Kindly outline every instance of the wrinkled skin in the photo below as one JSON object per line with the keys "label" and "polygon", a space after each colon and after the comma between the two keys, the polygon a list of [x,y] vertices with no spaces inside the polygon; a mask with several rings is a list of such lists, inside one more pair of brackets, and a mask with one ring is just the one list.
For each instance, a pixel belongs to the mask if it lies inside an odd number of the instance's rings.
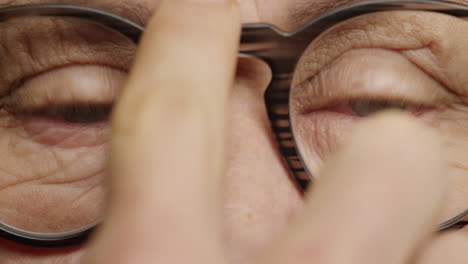
{"label": "wrinkled skin", "polygon": [[[12,208],[22,208],[21,214],[9,218],[19,226],[60,230],[90,222],[103,210],[107,186],[105,181],[109,124],[105,122],[93,122],[85,128],[16,113],[28,107],[39,107],[46,102],[59,99],[61,103],[67,103],[77,97],[87,99],[96,97],[96,88],[106,84],[110,89],[102,93],[99,103],[105,103],[117,96],[124,82],[128,64],[132,57],[131,44],[122,39],[122,58],[111,57],[116,47],[94,40],[91,50],[84,50],[76,43],[76,49],[59,52],[57,58],[51,58],[50,65],[66,64],[85,54],[98,54],[90,57],[103,59],[99,62],[80,61],[76,64],[37,75],[22,83],[21,88],[1,99],[0,127],[2,135],[0,142],[1,153],[6,153],[0,162],[0,214]],[[440,132],[449,167],[446,176],[449,180],[448,197],[438,218],[440,222],[464,210],[468,202],[468,162],[466,158],[468,135],[468,77],[462,78],[467,59],[464,50],[468,43],[468,27],[465,23],[443,15],[410,15],[403,13],[394,13],[395,18],[380,14],[336,27],[312,44],[315,50],[323,49],[328,56],[320,56],[311,51],[310,58],[314,63],[303,60],[305,70],[297,74],[295,83],[317,73],[314,85],[327,85],[336,87],[342,96],[398,97],[425,106],[413,112],[414,116]],[[245,63],[239,63],[235,85],[229,98],[227,159],[222,192],[224,238],[229,258],[241,262],[262,253],[282,232],[303,205],[303,197],[282,163],[271,133],[264,105],[263,94],[270,76],[268,70],[252,67]],[[308,146],[314,146],[313,151],[307,154],[314,170],[321,176],[320,165],[346,135],[349,128],[366,118],[347,115],[349,110],[325,111],[329,105],[322,103],[339,93],[307,94],[298,87],[292,95],[297,102],[292,109],[298,131],[302,131]],[[240,0],[242,22],[269,22],[287,30],[295,28],[305,22],[299,19],[292,19],[305,3],[319,0]],[[63,249],[50,250],[29,248],[0,240],[0,259],[6,264],[27,263],[80,263],[82,257],[88,250],[86,245]],[[139,5],[138,21],[146,23],[157,5],[155,0],[130,0]],[[67,226],[44,227],[35,220],[39,215],[43,219],[67,219]],[[414,39],[403,39],[399,33],[402,29],[390,22],[395,20],[406,21],[408,26],[404,30],[417,32]],[[85,1],[86,5],[111,10],[116,1],[95,0]],[[359,23],[366,24],[377,33],[373,35],[363,35],[352,27],[363,27]],[[77,87],[76,92],[62,93],[61,84],[70,82]],[[40,66],[17,67],[16,73],[24,71],[31,76]],[[325,4],[311,7],[311,18],[323,12]],[[389,81],[379,84],[379,92],[372,91],[377,79]],[[81,75],[90,76],[90,83],[82,84],[83,79],[73,78]],[[353,83],[360,83],[362,89],[345,89]],[[1,81],[12,83],[17,77],[13,74]],[[323,66],[333,62],[337,67],[320,70]],[[44,92],[33,91],[27,87],[40,87]],[[40,209],[51,207],[57,209],[46,213]],[[313,113],[303,114],[309,109],[314,109]],[[57,33],[58,40],[64,36]],[[309,98],[314,97],[315,106]],[[53,80],[58,85],[49,85]]]}

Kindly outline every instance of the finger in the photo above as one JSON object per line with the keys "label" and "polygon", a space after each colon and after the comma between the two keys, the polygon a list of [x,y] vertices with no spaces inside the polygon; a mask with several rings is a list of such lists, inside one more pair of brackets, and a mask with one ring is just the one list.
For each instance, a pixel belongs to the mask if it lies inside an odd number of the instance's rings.
{"label": "finger", "polygon": [[436,219],[444,198],[447,183],[443,176],[444,167],[440,150],[440,141],[434,133],[403,114],[387,113],[366,121],[356,128],[342,147],[326,163],[306,202],[303,214],[294,222],[291,230],[274,249],[275,254],[270,263],[296,263],[333,264],[350,263],[368,264],[403,263],[413,249],[436,227]]}
{"label": "finger", "polygon": [[240,25],[237,8],[233,1],[213,1],[165,0],[160,4],[143,37],[129,80],[113,115],[110,163],[111,186],[109,217],[96,240],[90,258],[95,263],[146,263],[160,263],[198,262],[220,249],[220,185],[223,168],[226,101],[234,76]]}
{"label": "finger", "polygon": [[422,252],[413,263],[416,264],[438,264],[442,263],[459,264],[464,264],[468,263],[468,227],[457,231],[443,233],[432,240],[428,244],[422,251]]}

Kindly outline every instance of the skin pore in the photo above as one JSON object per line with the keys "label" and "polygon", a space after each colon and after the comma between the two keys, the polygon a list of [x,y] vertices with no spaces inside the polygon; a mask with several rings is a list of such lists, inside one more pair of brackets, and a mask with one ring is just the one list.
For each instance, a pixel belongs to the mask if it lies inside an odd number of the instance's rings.
{"label": "skin pore", "polygon": [[[223,188],[223,231],[229,257],[237,261],[243,261],[262,252],[269,244],[279,236],[292,217],[302,205],[302,196],[288,174],[274,145],[263,103],[263,94],[268,73],[261,70],[257,76],[250,74],[241,65],[229,100],[227,161]],[[8,201],[18,201],[9,197],[34,193],[46,203],[58,204],[58,208],[68,207],[73,200],[73,213],[93,217],[89,204],[97,211],[101,208],[105,190],[103,181],[105,170],[107,127],[105,120],[86,122],[89,126],[85,129],[80,126],[71,126],[49,117],[66,116],[69,121],[80,117],[63,114],[63,109],[49,112],[33,111],[33,121],[16,112],[24,113],[23,109],[13,109],[2,113],[0,133],[5,134],[0,143],[2,153],[16,153],[4,158],[1,164],[0,191],[0,208],[8,208]],[[344,65],[340,71],[345,73],[350,64],[380,65],[365,70],[370,78],[384,74],[401,75],[400,69],[388,68],[378,60],[383,56],[395,61],[403,58],[424,69],[433,79],[427,80],[427,90],[414,91],[414,101],[425,99],[424,105],[428,110],[420,117],[428,124],[441,130],[449,150],[450,173],[447,177],[453,178],[449,201],[440,219],[445,219],[461,211],[468,202],[468,174],[466,161],[462,158],[466,155],[468,103],[463,83],[446,83],[456,79],[440,69],[455,69],[449,72],[455,74],[464,60],[455,54],[464,54],[455,48],[466,47],[467,40],[462,31],[467,26],[441,15],[433,15],[429,21],[437,20],[436,26],[426,29],[425,16],[408,18],[420,32],[435,32],[433,36],[421,34],[415,42],[430,43],[417,49],[399,50],[390,54],[381,50],[368,52],[369,60],[362,63],[359,52],[367,52],[362,50],[350,51],[335,63]],[[2,106],[20,105],[24,108],[41,108],[44,101],[57,100],[44,96],[33,96],[38,100],[29,100],[33,91],[27,92],[27,86],[48,89],[44,94],[56,93],[61,87],[40,86],[55,74],[66,82],[78,74],[89,76],[89,72],[102,72],[92,85],[99,86],[106,84],[111,90],[104,94],[98,104],[107,104],[121,89],[126,68],[118,63],[127,64],[132,54],[113,60],[107,54],[115,48],[98,38],[81,46],[79,40],[73,39],[76,50],[56,56],[67,61],[48,62],[51,68],[72,61],[77,65],[48,72],[28,79],[21,88],[2,101]],[[347,2],[331,3],[325,0],[239,0],[242,22],[269,22],[285,29],[292,29],[330,8]],[[16,245],[2,240],[0,244],[0,258],[8,263],[78,263],[87,246],[54,250],[34,249]],[[63,2],[90,6],[117,13],[136,21],[145,24],[157,6],[156,1],[150,0],[111,0],[98,0],[76,1],[70,0]],[[360,121],[355,117],[331,116],[328,121],[331,128],[321,137],[333,143],[325,146],[333,149],[343,135],[337,128]],[[83,85],[76,81],[76,94],[62,94],[59,104],[69,104],[72,99],[96,96],[78,88]],[[297,115],[306,131],[311,130],[306,108],[323,109],[318,107],[298,103]],[[354,47],[363,46],[370,47],[364,41],[372,42],[376,49],[383,49],[389,44],[376,35],[375,39],[355,39]],[[317,47],[329,48],[327,41],[333,43],[348,36],[329,32],[327,36],[314,43]],[[437,32],[443,34],[444,25],[450,25],[451,33],[460,36],[455,43],[440,38]],[[94,54],[88,58],[102,58],[101,62],[78,61],[79,52]],[[320,153],[314,153],[313,159],[320,163],[330,151],[319,146]],[[33,211],[24,225],[28,225],[40,211],[40,205],[30,206]],[[326,74],[341,74],[324,70],[322,82],[339,82],[344,80],[326,78]],[[427,77],[413,67],[415,82]],[[344,45],[326,54],[348,51],[352,48]],[[440,54],[451,53],[447,61],[439,61]],[[303,96],[298,92],[298,102],[316,94]],[[62,32],[57,32],[56,37],[70,39]],[[32,1],[20,0],[12,4],[26,4]],[[122,42],[123,51],[132,44]],[[90,33],[82,32],[81,42]],[[383,85],[386,91],[394,83]],[[315,111],[315,119],[323,118]],[[355,33],[349,24],[349,34]],[[333,86],[342,87],[347,84],[340,83]],[[83,46],[92,48],[83,52]],[[309,75],[315,69],[306,69]],[[56,214],[63,214],[63,210],[57,210]],[[303,13],[306,6],[310,13]],[[58,217],[54,214],[44,217]],[[74,111],[67,108],[67,113]],[[371,95],[375,97],[388,95]]]}

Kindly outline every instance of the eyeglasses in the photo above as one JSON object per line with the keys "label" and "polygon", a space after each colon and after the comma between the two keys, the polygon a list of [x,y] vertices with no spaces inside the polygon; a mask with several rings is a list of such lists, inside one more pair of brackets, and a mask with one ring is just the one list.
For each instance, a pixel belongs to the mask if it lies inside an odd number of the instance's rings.
{"label": "eyeglasses", "polygon": [[[0,104],[5,110],[5,133],[9,133],[10,143],[0,141],[0,145],[13,153],[8,160],[12,167],[28,168],[28,172],[3,179],[0,174],[0,187],[7,186],[0,191],[0,237],[19,243],[39,247],[62,247],[84,242],[98,223],[104,191],[97,180],[87,183],[95,188],[83,188],[82,181],[92,181],[98,167],[90,159],[102,153],[100,147],[84,153],[76,143],[60,141],[60,136],[69,135],[79,127],[82,144],[95,145],[105,142],[106,129],[102,125],[112,108],[112,103],[123,83],[124,73],[129,68],[138,42],[144,28],[124,18],[95,9],[71,5],[29,5],[0,9],[0,68],[4,71],[0,77],[0,92],[6,96]],[[423,59],[429,45],[434,45],[437,32],[437,23],[428,25],[423,22],[433,19],[452,25],[452,34],[446,34],[443,45],[454,48],[460,46],[460,36],[468,30],[464,20],[468,15],[468,7],[441,1],[374,1],[354,4],[336,10],[314,19],[294,32],[284,32],[269,24],[247,24],[243,26],[240,53],[264,60],[270,67],[274,76],[264,96],[272,128],[285,163],[301,188],[305,190],[313,180],[320,163],[347,129],[351,119],[345,115],[361,118],[383,109],[396,108],[419,113],[427,108],[430,100],[444,101],[448,96],[436,88],[439,83],[412,65]],[[362,74],[374,79],[372,71],[360,71],[359,67],[350,68],[342,65],[363,65],[362,69],[376,67],[383,60],[394,69],[401,70],[398,79],[405,78],[406,86],[399,83],[399,89],[386,89],[396,83],[379,83],[386,92],[385,96],[368,90],[357,78]],[[467,211],[441,224],[438,231],[466,223],[460,221],[468,215]],[[436,59],[450,66],[452,58],[444,53],[443,46]],[[426,98],[421,102],[414,102],[415,93],[436,95],[441,98]],[[454,70],[452,82],[460,83],[463,76]],[[391,51],[404,51],[410,59],[406,60]],[[346,83],[336,78],[337,74],[346,74]],[[53,134],[47,126],[52,126],[63,134]],[[56,189],[59,184],[68,186],[66,191]],[[65,171],[55,163],[66,164]],[[414,72],[414,78],[406,76],[407,72]],[[74,81],[81,80],[85,86]],[[80,164],[74,161],[78,156]]]}

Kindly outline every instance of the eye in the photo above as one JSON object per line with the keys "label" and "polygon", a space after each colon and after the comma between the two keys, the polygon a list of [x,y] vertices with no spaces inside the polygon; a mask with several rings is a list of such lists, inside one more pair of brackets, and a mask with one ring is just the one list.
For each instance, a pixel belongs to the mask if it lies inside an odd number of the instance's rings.
{"label": "eye", "polygon": [[36,18],[17,19],[0,25],[0,43],[1,47],[0,52],[1,57],[0,64],[0,96],[0,103],[7,112],[27,114],[32,113],[36,116],[40,114],[47,114],[51,117],[63,113],[66,120],[72,113],[76,117],[82,112],[88,116],[93,113],[102,114],[100,105],[111,105],[124,83],[135,49],[135,44],[119,33],[98,25],[79,20],[60,18]]}
{"label": "eye", "polygon": [[[297,64],[293,77],[289,100],[291,125],[296,143],[304,162],[311,173],[317,173],[322,162],[330,152],[334,151],[354,125],[366,118],[381,111],[395,109],[407,112],[433,127],[447,129],[455,124],[460,118],[449,117],[449,112],[461,112],[464,107],[462,92],[466,93],[468,81],[463,69],[468,57],[458,48],[466,45],[467,38],[462,35],[468,33],[468,23],[455,17],[423,12],[388,12],[359,16],[332,27],[310,43]],[[428,28],[429,21],[438,21],[437,28]],[[455,130],[451,127],[450,134]]]}
{"label": "eye", "polygon": [[110,113],[112,109],[112,105],[51,105],[43,109],[31,110],[22,114],[29,115],[35,117],[50,119],[60,122],[79,124],[83,125],[96,123],[107,122],[109,118]]}
{"label": "eye", "polygon": [[75,66],[67,66],[49,71],[30,78],[25,81],[7,96],[0,101],[3,109],[24,122],[38,122],[42,120],[59,121],[54,124],[58,126],[61,124],[69,126],[74,125],[84,126],[107,121],[111,112],[114,101],[121,90],[127,74],[122,71],[103,66],[81,65]]}
{"label": "eye", "polygon": [[396,102],[379,100],[375,100],[375,101],[363,99],[364,100],[352,100],[347,103],[349,107],[357,116],[362,117],[366,117],[368,116],[384,110],[393,110],[391,109],[406,111],[411,111],[416,108],[402,102]]}
{"label": "eye", "polygon": [[[324,162],[330,154],[338,149],[342,142],[358,123],[377,112],[389,109],[399,109],[412,114],[415,122],[419,122],[437,134],[442,141],[443,160],[447,166],[443,174],[449,181],[449,198],[445,204],[440,221],[448,220],[466,209],[468,198],[466,191],[468,184],[467,144],[468,140],[468,80],[465,66],[468,59],[468,53],[464,51],[468,45],[468,23],[464,20],[450,16],[426,12],[401,11],[403,12],[382,12],[356,17],[332,27],[309,44],[296,67],[289,96],[290,123],[301,162],[293,165],[304,165],[305,169],[315,177],[319,177]],[[383,141],[387,140],[384,133],[372,133],[370,137]],[[390,142],[396,146],[406,150],[412,147],[398,142]]]}
{"label": "eye", "polygon": [[105,171],[107,142],[110,128],[108,122],[113,106],[122,90],[136,50],[135,43],[116,31],[95,23],[74,18],[60,17],[31,17],[0,21],[0,153],[4,153],[0,160],[0,222],[29,232],[46,233],[62,233],[82,228],[99,220],[105,200],[105,189],[102,183]]}

